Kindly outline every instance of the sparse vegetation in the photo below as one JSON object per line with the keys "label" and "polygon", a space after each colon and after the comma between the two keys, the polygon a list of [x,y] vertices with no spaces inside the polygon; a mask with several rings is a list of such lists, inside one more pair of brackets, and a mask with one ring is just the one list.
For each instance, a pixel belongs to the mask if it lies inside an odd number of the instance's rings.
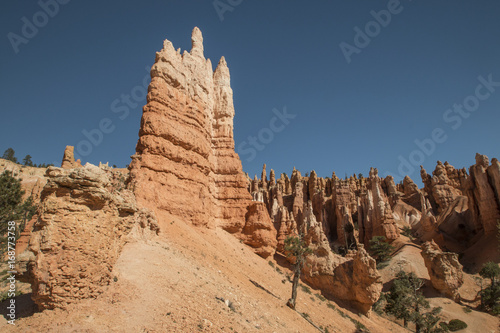
{"label": "sparse vegetation", "polygon": [[4,159],[11,161],[15,163],[18,163],[17,158],[15,156],[15,152],[13,148],[8,148],[4,153],[2,157]]}
{"label": "sparse vegetation", "polygon": [[413,240],[416,238],[413,235],[411,227],[405,227],[407,226],[403,227],[402,235],[403,235],[407,237],[411,240]]}
{"label": "sparse vegetation", "polygon": [[390,253],[394,250],[394,246],[393,246],[387,242],[386,243],[386,238],[383,236],[374,236],[369,242],[370,249],[370,253],[374,256],[378,264],[379,263],[389,261],[390,257]]}
{"label": "sparse vegetation", "polygon": [[461,330],[467,328],[468,325],[464,322],[458,319],[453,319],[448,322],[450,323],[441,322],[440,324],[441,328],[445,330],[445,331],[449,331],[453,332]]}
{"label": "sparse vegetation", "polygon": [[320,294],[315,294],[315,296],[319,299],[324,302],[325,300],[326,302],[326,298]]}
{"label": "sparse vegetation", "polygon": [[481,283],[481,289],[480,293],[481,299],[481,307],[486,311],[495,315],[500,314],[500,284],[496,280],[500,275],[500,268],[497,263],[491,262],[487,262],[483,267],[479,273],[482,278],[490,280],[490,284],[487,288],[483,289]]}
{"label": "sparse vegetation", "polygon": [[500,267],[495,263],[491,261],[486,263],[485,263],[483,267],[479,273],[481,277],[485,278],[490,279],[491,283],[491,286],[494,286],[496,283],[495,279],[500,276]]}
{"label": "sparse vegetation", "polygon": [[372,309],[376,314],[381,315],[384,313],[384,305],[386,301],[386,298],[385,293],[382,292],[380,295],[379,299],[373,304]]}
{"label": "sparse vegetation", "polygon": [[[53,164],[44,164],[46,163],[40,164],[34,164],[32,161],[32,156],[28,154],[24,157],[22,161],[22,165],[27,166],[33,167],[44,168],[51,166],[55,165]],[[15,157],[15,152],[13,148],[8,148],[4,153],[2,156],[3,159],[13,162],[17,164],[20,164],[16,156]]]}
{"label": "sparse vegetation", "polygon": [[305,260],[308,255],[312,253],[311,249],[307,247],[301,235],[298,237],[292,237],[290,236],[285,239],[285,252],[287,253],[287,257],[295,257],[294,274],[292,284],[292,293],[291,297],[288,301],[286,305],[295,310],[295,305],[297,294],[297,289],[301,273]]}
{"label": "sparse vegetation", "polygon": [[23,165],[28,166],[33,166],[33,162],[31,160],[32,157],[28,154],[28,156],[27,154],[23,160]]}
{"label": "sparse vegetation", "polygon": [[272,261],[268,261],[268,264],[272,267],[274,268],[275,266],[273,262]]}
{"label": "sparse vegetation", "polygon": [[400,271],[386,296],[385,312],[394,316],[398,319],[402,319],[405,328],[409,322],[413,322],[416,326],[416,331],[419,332],[433,333],[442,332],[442,327],[435,327],[441,318],[437,315],[441,312],[441,308],[437,307],[428,310],[430,307],[429,303],[422,294],[420,290],[423,285],[423,281],[416,276],[414,272],[408,273]]}
{"label": "sparse vegetation", "polygon": [[332,310],[336,310],[336,308],[333,304],[329,303],[328,302],[327,307],[328,307],[332,309]]}
{"label": "sparse vegetation", "polygon": [[339,315],[340,313],[341,317],[346,318],[348,317],[344,312],[339,309],[336,309]]}
{"label": "sparse vegetation", "polygon": [[472,311],[473,310],[468,307],[463,307],[463,311],[466,313],[471,313]]}
{"label": "sparse vegetation", "polygon": [[302,291],[309,294],[313,294],[312,293],[309,287],[305,285],[301,284],[300,284]]}
{"label": "sparse vegetation", "polygon": [[357,331],[355,332],[369,332],[365,325],[355,319],[351,318],[350,319],[355,325]]}
{"label": "sparse vegetation", "polygon": [[[22,199],[24,192],[21,188],[21,184],[20,180],[13,177],[11,171],[4,171],[0,176],[0,253],[3,253],[7,247],[7,242],[8,232],[14,232],[17,240],[20,234],[19,230],[24,228],[25,223],[34,215],[36,208],[33,204],[31,197],[23,202]],[[16,222],[15,226],[15,230],[9,230],[8,221],[12,221]]]}

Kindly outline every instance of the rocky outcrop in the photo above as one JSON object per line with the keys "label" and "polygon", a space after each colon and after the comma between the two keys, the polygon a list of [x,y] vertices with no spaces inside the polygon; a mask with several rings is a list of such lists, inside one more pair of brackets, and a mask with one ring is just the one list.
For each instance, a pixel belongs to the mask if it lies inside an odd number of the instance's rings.
{"label": "rocky outcrop", "polygon": [[471,210],[476,230],[483,230],[486,234],[496,232],[497,228],[497,224],[500,220],[500,208],[499,201],[497,196],[499,187],[498,179],[497,175],[499,166],[496,160],[490,167],[488,157],[484,155],[476,154],[476,164],[470,167],[470,176],[467,180],[466,185],[466,191],[469,201],[469,206]]}
{"label": "rocky outcrop", "polygon": [[494,190],[495,195],[497,203],[497,207],[500,207],[500,162],[495,158],[493,158],[490,165],[487,170],[490,184]]}
{"label": "rocky outcrop", "polygon": [[133,188],[139,204],[153,210],[165,222],[177,219],[190,222],[194,225],[212,227],[219,226],[231,232],[241,231],[245,224],[245,216],[251,197],[247,190],[247,182],[238,156],[234,151],[233,128],[234,109],[229,70],[223,56],[213,72],[211,60],[204,58],[203,39],[200,30],[195,28],[192,34],[192,50],[181,54],[180,49],[176,51],[170,41],[165,40],[162,51],[156,53],[156,59],[151,71],[151,81],[148,92],[147,103],[143,110],[139,138],[130,168]]}
{"label": "rocky outcrop", "polygon": [[370,239],[375,236],[383,236],[389,241],[393,241],[399,237],[399,230],[396,224],[388,197],[384,192],[381,186],[382,181],[378,174],[377,169],[372,169],[368,179],[367,190],[367,194],[361,202],[359,215],[360,217],[360,239],[364,244],[368,244]]}
{"label": "rocky outcrop", "polygon": [[319,288],[327,295],[349,302],[365,315],[370,310],[372,305],[378,300],[382,288],[381,277],[376,268],[376,263],[374,259],[369,256],[361,244],[357,251],[350,251],[346,257],[342,257],[333,253],[330,248],[328,240],[320,223],[316,221],[312,208],[311,202],[309,202],[304,213],[307,230],[304,240],[313,253],[307,257],[303,270],[303,277],[308,283],[314,287]]}
{"label": "rocky outcrop", "polygon": [[48,181],[42,192],[40,216],[36,222],[31,237],[28,251],[24,252],[18,260],[21,267],[26,267],[22,279],[31,281],[33,293],[32,298],[41,309],[64,308],[68,305],[82,299],[96,298],[112,280],[112,269],[130,232],[134,229],[143,230],[138,235],[156,235],[158,228],[155,217],[150,211],[138,208],[132,192],[124,188],[124,180],[121,173],[103,169],[87,164],[84,168],[66,169],[49,167],[46,174]]}
{"label": "rocky outcrop", "polygon": [[62,161],[61,168],[65,169],[69,169],[78,167],[82,167],[81,162],[80,160],[75,161],[74,156],[74,146],[66,146],[63,157]]}
{"label": "rocky outcrop", "polygon": [[457,289],[463,284],[463,275],[462,266],[458,260],[458,254],[449,252],[442,252],[436,243],[432,241],[423,244],[421,253],[428,271],[432,285],[434,288],[453,300],[458,302],[460,300],[460,296]]}
{"label": "rocky outcrop", "polygon": [[245,224],[242,230],[238,230],[236,234],[245,244],[253,248],[256,253],[264,258],[266,258],[275,253],[277,242],[277,233],[274,227],[264,204],[260,202],[254,202],[248,206],[246,215],[245,216]]}

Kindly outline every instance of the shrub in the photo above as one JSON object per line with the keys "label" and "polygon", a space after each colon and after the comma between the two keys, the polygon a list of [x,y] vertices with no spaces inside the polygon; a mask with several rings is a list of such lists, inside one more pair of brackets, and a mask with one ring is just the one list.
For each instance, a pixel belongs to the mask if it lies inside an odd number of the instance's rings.
{"label": "shrub", "polygon": [[386,242],[386,238],[383,236],[375,236],[369,241],[370,251],[376,258],[377,263],[388,261],[391,257],[390,258],[390,253],[394,250],[394,246]]}
{"label": "shrub", "polygon": [[440,325],[443,329],[447,330],[446,329],[452,332],[458,331],[463,329],[467,328],[467,324],[464,322],[458,319],[451,319],[448,324],[444,323],[445,322],[440,323]]}
{"label": "shrub", "polygon": [[306,286],[302,284],[300,285],[302,289],[305,293],[311,294],[312,293],[309,287]]}
{"label": "shrub", "polygon": [[414,237],[412,233],[412,229],[409,227],[404,227],[402,233],[403,235],[407,237],[411,240],[415,239],[414,238]]}

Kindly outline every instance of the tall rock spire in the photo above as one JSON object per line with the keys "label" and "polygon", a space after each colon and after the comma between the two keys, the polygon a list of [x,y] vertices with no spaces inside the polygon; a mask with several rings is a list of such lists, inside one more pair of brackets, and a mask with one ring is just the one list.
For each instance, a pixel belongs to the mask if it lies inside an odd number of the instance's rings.
{"label": "tall rock spire", "polygon": [[138,203],[155,211],[160,222],[160,227],[165,227],[173,220],[177,219],[211,227],[220,226],[232,232],[236,232],[245,226],[246,207],[250,204],[251,197],[246,188],[247,182],[238,156],[234,151],[233,128],[234,107],[229,71],[226,61],[222,57],[214,73],[210,60],[203,58],[203,38],[199,28],[194,28],[192,35],[192,50],[182,54],[174,49],[173,44],[166,39],[163,49],[157,53],[155,62],[151,70],[151,82],[148,92],[148,101],[144,108],[136,151],[131,164],[132,183]]}

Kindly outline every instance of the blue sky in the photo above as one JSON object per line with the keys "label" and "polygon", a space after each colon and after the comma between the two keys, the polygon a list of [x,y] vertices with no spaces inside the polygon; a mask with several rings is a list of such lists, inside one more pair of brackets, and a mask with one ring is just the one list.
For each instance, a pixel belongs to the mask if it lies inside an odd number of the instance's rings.
{"label": "blue sky", "polygon": [[[278,172],[290,172],[294,166],[304,173],[313,169],[322,176],[368,173],[370,167],[377,167],[382,175],[392,173],[398,181],[406,173],[419,182],[419,163],[432,172],[437,160],[448,161],[457,168],[473,165],[476,152],[499,158],[500,54],[500,2],[494,1],[323,1],[258,1],[241,0],[199,1],[96,1],[58,0],[26,1],[4,0],[0,6],[0,111],[0,154],[9,147],[13,147],[19,160],[29,153],[35,163],[60,163],[65,145],[76,145],[87,139],[83,132],[92,133],[101,126],[102,139],[94,136],[96,144],[82,146],[82,161],[96,164],[102,161],[124,167],[134,152],[145,98],[142,93],[149,77],[148,71],[165,38],[171,40],[175,47],[190,50],[190,35],[194,26],[198,26],[204,34],[205,55],[215,64],[224,55],[230,68],[235,107],[235,141],[245,172],[260,174],[263,162]],[[289,115],[284,122],[275,117],[285,112]]]}

